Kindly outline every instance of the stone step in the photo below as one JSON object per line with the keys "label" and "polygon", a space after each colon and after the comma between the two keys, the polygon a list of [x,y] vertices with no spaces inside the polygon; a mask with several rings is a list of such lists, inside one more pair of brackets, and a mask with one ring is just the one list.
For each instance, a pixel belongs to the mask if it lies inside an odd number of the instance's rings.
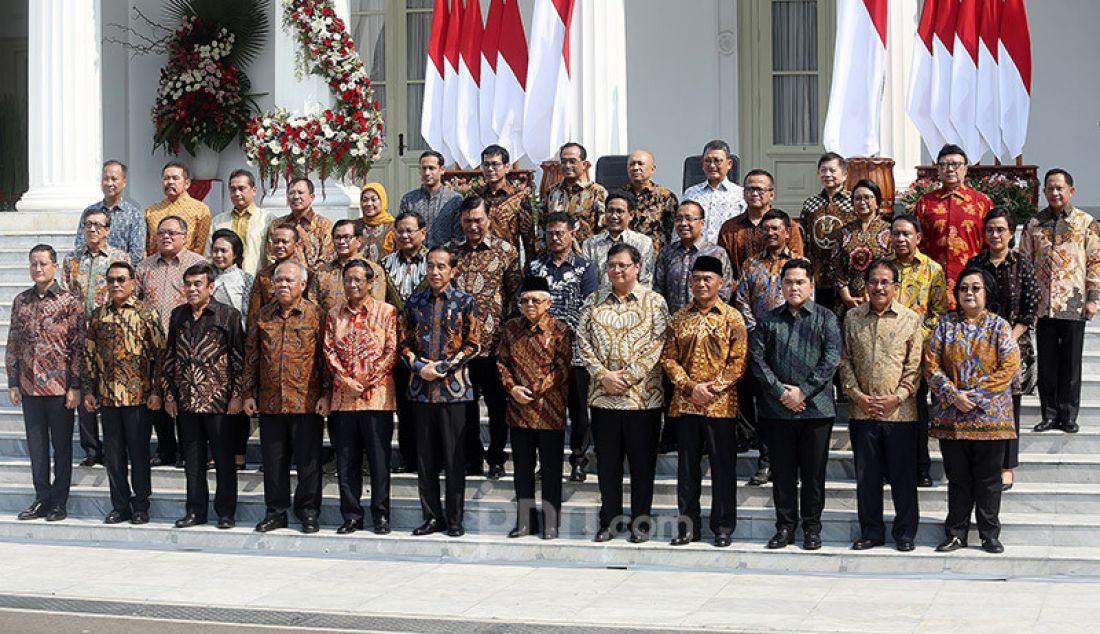
{"label": "stone step", "polygon": [[5,250],[16,252],[22,250],[25,259],[30,249],[38,244],[48,244],[54,247],[60,257],[72,250],[75,236],[75,228],[78,221],[74,220],[71,230],[66,231],[57,228],[47,229],[32,228],[28,229],[10,229],[0,230],[0,237],[3,241]]}
{"label": "stone step", "polygon": [[[1002,513],[1075,513],[1100,514],[1100,485],[1089,484],[1029,482],[1026,471],[1021,471],[1016,485],[1002,499]],[[496,482],[480,477],[467,477],[466,496],[467,500],[489,500],[501,502],[514,502],[514,480],[510,473]],[[584,484],[571,482],[563,477],[563,501],[570,504],[596,506],[600,499],[598,475],[592,473]],[[855,482],[850,480],[831,480],[826,482],[826,508],[832,510],[853,510],[857,508]],[[152,471],[152,484],[154,492],[186,490],[186,478],[183,470],[172,467],[154,467]],[[738,486],[738,506],[773,508],[772,486],[745,486],[743,479]],[[940,482],[936,487],[918,489],[920,509],[924,513],[945,514],[947,509],[947,486]],[[0,463],[0,484],[23,485],[31,481],[29,460],[3,459]],[[73,487],[96,488],[105,491],[109,487],[105,467],[74,467],[72,483]],[[394,499],[418,500],[417,478],[416,474],[392,474],[390,492]],[[661,476],[655,480],[654,503],[672,508],[677,506],[677,479],[673,476]],[[261,495],[264,489],[263,473],[252,468],[237,473],[238,491]],[[335,476],[325,476],[323,493],[335,500],[339,494]],[[702,484],[702,507],[709,508],[712,489],[709,477],[705,475]],[[884,494],[884,505],[887,513],[892,513],[892,502],[888,486]],[[206,476],[212,491],[216,488],[215,474],[211,470]],[[364,477],[364,498],[369,497],[369,478]],[[628,480],[623,490],[629,492],[631,487]]]}
{"label": "stone step", "polygon": [[475,533],[468,525],[465,537],[451,538],[440,535],[414,537],[402,532],[379,537],[367,531],[340,537],[327,530],[308,536],[292,530],[279,530],[264,534],[255,533],[249,524],[225,531],[206,525],[182,530],[158,522],[142,526],[101,524],[100,518],[68,518],[65,522],[51,523],[0,518],[0,539],[75,544],[116,548],[153,548],[167,551],[192,550],[293,554],[298,556],[347,557],[368,560],[401,560],[442,563],[459,561],[486,564],[529,564],[533,561],[570,568],[647,568],[718,571],[873,575],[877,577],[936,577],[1001,580],[1022,577],[1087,577],[1100,575],[1100,549],[1084,547],[1053,547],[1027,544],[1006,531],[1002,537],[1007,551],[1000,555],[988,555],[975,546],[944,555],[933,551],[929,544],[922,544],[912,553],[899,553],[888,547],[856,552],[849,549],[847,543],[826,543],[820,551],[806,552],[795,546],[771,552],[758,541],[736,541],[728,548],[718,549],[706,542],[671,548],[664,540],[634,545],[621,538],[600,545],[585,538],[560,538],[549,542],[533,537],[510,539],[500,532]]}
{"label": "stone step", "polygon": [[[1007,544],[1061,546],[1093,546],[1100,537],[1100,516],[1080,514],[1001,513],[1002,537]],[[508,532],[515,522],[515,508],[512,502],[484,499],[466,501],[464,524],[473,533],[500,535]],[[762,544],[774,533],[774,509],[744,506],[738,508],[738,522],[733,539]],[[111,510],[108,491],[97,487],[73,487],[67,509],[74,517],[94,519],[104,517]],[[569,537],[591,537],[598,529],[598,510],[595,505],[564,503],[561,514],[561,535]],[[827,542],[848,543],[860,535],[855,510],[830,510],[827,506],[822,518],[822,539]],[[157,491],[151,499],[150,515],[154,523],[168,523],[183,515],[185,498],[182,491]],[[395,531],[409,531],[423,520],[419,502],[411,498],[393,498],[390,519]],[[34,501],[33,488],[28,485],[0,484],[0,514],[15,515]],[[239,495],[236,518],[242,527],[254,524],[264,517],[266,507],[262,495],[249,492]],[[654,540],[669,540],[678,528],[676,507],[654,504]],[[925,547],[934,545],[943,539],[942,513],[927,513],[918,529],[917,542]],[[322,504],[320,522],[325,532],[329,532],[342,522],[336,498],[326,497]],[[969,542],[979,544],[975,529],[971,529]],[[707,526],[708,514],[704,509],[702,522]]]}

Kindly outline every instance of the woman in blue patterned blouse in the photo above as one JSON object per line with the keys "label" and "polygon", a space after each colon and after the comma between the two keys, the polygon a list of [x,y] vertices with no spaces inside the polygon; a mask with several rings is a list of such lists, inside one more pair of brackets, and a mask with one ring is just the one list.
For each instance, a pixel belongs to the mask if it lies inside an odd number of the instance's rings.
{"label": "woman in blue patterned blouse", "polygon": [[1016,437],[1013,413],[1011,382],[1019,367],[1019,349],[1009,323],[987,309],[987,298],[997,297],[997,284],[992,275],[982,269],[967,267],[959,274],[954,290],[957,308],[940,319],[925,345],[924,360],[928,385],[933,395],[931,413],[930,436],[939,439],[945,473],[948,480],[948,514],[945,522],[946,538],[936,549],[941,552],[951,552],[967,545],[971,513],[975,512],[983,550],[992,553],[1001,553],[999,513],[1002,489],[1001,467],[1008,441]]}

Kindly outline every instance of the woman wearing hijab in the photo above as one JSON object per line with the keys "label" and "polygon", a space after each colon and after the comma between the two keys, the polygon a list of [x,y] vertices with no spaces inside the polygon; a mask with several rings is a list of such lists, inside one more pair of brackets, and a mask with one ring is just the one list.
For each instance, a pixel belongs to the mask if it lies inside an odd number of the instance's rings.
{"label": "woman wearing hijab", "polygon": [[394,218],[388,211],[388,201],[385,188],[379,183],[373,182],[365,184],[361,190],[360,203],[362,218],[357,222],[363,226],[363,244],[362,253],[369,260],[377,262],[395,250]]}

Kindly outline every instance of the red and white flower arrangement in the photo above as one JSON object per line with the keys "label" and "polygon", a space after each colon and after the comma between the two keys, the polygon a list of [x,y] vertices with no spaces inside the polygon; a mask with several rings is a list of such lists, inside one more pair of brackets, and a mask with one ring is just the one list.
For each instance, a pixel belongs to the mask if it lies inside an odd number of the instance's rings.
{"label": "red and white flower arrangement", "polygon": [[284,109],[262,113],[248,122],[244,149],[250,163],[256,165],[263,179],[275,186],[280,176],[284,179],[316,173],[322,180],[330,176],[363,180],[382,151],[384,121],[364,66],[343,20],[337,17],[332,0],[284,0],[283,25],[292,31],[299,44],[299,71],[315,74],[325,79],[335,98],[335,106],[316,115],[291,113]]}

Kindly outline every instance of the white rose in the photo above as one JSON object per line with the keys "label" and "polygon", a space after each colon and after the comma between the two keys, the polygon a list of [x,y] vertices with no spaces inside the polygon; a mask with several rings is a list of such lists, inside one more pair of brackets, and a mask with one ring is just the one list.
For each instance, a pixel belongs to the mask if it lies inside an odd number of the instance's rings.
{"label": "white rose", "polygon": [[305,157],[301,157],[297,159],[296,158],[296,163],[300,165],[301,165],[305,164],[306,160]]}
{"label": "white rose", "polygon": [[294,155],[300,155],[301,153],[301,149],[300,147],[295,145],[296,146],[292,146],[292,150],[291,150]]}
{"label": "white rose", "polygon": [[278,163],[278,159],[274,159],[274,158],[270,160],[270,164],[273,165],[277,165]]}

